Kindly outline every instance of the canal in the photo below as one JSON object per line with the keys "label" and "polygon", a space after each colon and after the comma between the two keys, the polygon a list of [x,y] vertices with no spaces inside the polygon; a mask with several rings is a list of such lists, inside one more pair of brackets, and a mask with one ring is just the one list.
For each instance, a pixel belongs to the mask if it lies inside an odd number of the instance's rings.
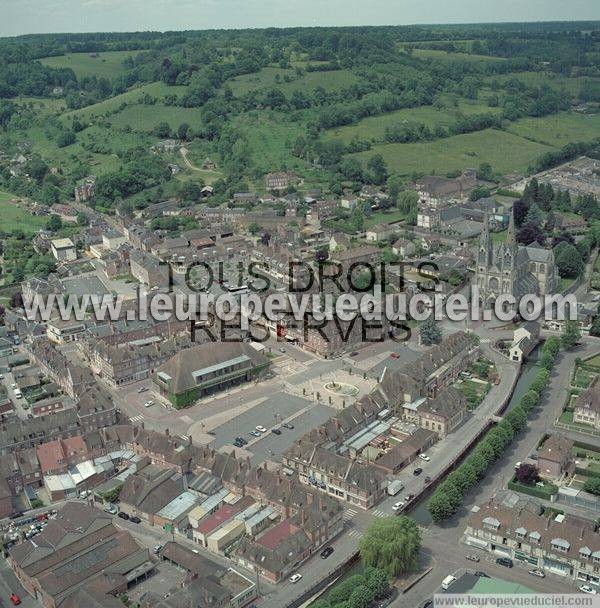
{"label": "canal", "polygon": [[[527,392],[531,383],[541,368],[539,363],[540,349],[538,346],[529,356],[528,360],[523,365],[521,373],[506,411],[507,412],[514,407]],[[410,516],[416,520],[419,525],[427,526],[433,522],[427,508],[429,496],[425,496],[410,513]]]}

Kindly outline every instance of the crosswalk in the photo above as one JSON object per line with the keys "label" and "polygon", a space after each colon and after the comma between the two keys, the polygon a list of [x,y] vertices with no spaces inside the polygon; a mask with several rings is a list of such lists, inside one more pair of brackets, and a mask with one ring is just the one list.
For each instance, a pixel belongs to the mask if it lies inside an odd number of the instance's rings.
{"label": "crosswalk", "polygon": [[374,516],[381,517],[381,518],[390,517],[392,513],[378,509],[377,509],[372,512]]}
{"label": "crosswalk", "polygon": [[344,521],[348,521],[353,518],[357,515],[357,511],[353,509],[349,508],[347,508],[346,510],[345,508],[343,515],[343,519]]}
{"label": "crosswalk", "polygon": [[358,539],[363,538],[361,537],[365,534],[361,531],[356,529],[353,529],[348,532],[348,536]]}
{"label": "crosswalk", "polygon": [[180,437],[183,441],[188,442],[189,440],[189,436],[185,435],[180,435]]}
{"label": "crosswalk", "polygon": [[143,420],[145,416],[139,415],[136,416],[130,417],[130,421],[133,422],[139,422]]}

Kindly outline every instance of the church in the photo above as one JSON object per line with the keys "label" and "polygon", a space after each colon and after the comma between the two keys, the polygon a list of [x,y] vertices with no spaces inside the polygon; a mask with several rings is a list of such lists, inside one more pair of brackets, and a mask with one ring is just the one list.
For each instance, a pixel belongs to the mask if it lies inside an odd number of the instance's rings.
{"label": "church", "polygon": [[506,242],[494,246],[491,239],[488,218],[486,214],[478,248],[475,280],[479,290],[481,308],[491,308],[500,294],[512,294],[517,301],[527,294],[545,295],[555,293],[559,283],[559,279],[552,250],[546,249],[536,242],[528,246],[518,245],[513,215],[511,212]]}

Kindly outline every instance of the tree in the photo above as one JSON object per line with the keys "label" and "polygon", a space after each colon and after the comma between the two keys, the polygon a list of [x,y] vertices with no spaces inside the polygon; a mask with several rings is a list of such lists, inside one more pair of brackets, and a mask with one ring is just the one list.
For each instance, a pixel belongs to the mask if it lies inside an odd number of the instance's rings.
{"label": "tree", "polygon": [[442,333],[432,313],[426,320],[424,320],[420,326],[420,341],[422,345],[430,346],[441,343]]}
{"label": "tree", "polygon": [[52,214],[46,223],[46,229],[50,231],[55,232],[62,228],[62,221],[59,215]]}
{"label": "tree", "polygon": [[544,215],[542,211],[539,206],[534,202],[529,208],[525,217],[525,224],[532,224],[541,227],[544,221]]}
{"label": "tree", "polygon": [[62,148],[68,146],[76,142],[76,137],[74,131],[64,131],[58,136],[57,141],[57,147]]}
{"label": "tree", "polygon": [[87,216],[86,214],[82,212],[78,212],[76,218],[77,216],[77,224],[80,226],[84,226],[88,225],[89,221]]}
{"label": "tree", "polygon": [[525,245],[529,245],[537,241],[542,244],[543,244],[545,240],[545,236],[540,226],[536,224],[529,223],[525,223],[518,232],[517,236],[517,240],[521,243]]}
{"label": "tree", "polygon": [[561,277],[575,278],[581,274],[584,268],[585,264],[580,252],[575,246],[562,240],[554,249],[555,264]]}
{"label": "tree", "polygon": [[162,122],[154,127],[153,132],[154,135],[161,138],[168,138],[171,134],[171,129],[168,123]]}
{"label": "tree", "polygon": [[355,588],[349,598],[347,605],[348,608],[370,608],[374,598],[374,594],[370,588],[366,586],[360,586]]}
{"label": "tree", "polygon": [[528,485],[532,485],[537,481],[539,477],[539,473],[537,468],[535,465],[524,463],[519,466],[515,471],[515,476],[517,480],[521,483]]}
{"label": "tree", "polygon": [[251,235],[255,235],[259,233],[261,230],[261,228],[259,224],[255,222],[252,222],[248,227],[248,231]]}
{"label": "tree", "polygon": [[577,321],[568,319],[565,322],[563,331],[561,335],[561,344],[565,350],[569,350],[573,348],[578,344],[581,337],[581,333],[579,325]]}
{"label": "tree", "polygon": [[595,495],[600,495],[600,478],[590,477],[585,481],[584,488],[585,491]]}
{"label": "tree", "polygon": [[480,164],[477,173],[477,178],[486,181],[493,181],[494,178],[492,166],[488,163],[485,162]]}
{"label": "tree", "polygon": [[420,531],[415,521],[407,517],[393,517],[389,518],[375,518],[359,543],[359,547],[362,560],[365,565],[381,569],[390,577],[415,570],[418,564],[421,541]]}
{"label": "tree", "polygon": [[367,164],[367,168],[369,169],[371,178],[374,184],[382,184],[386,182],[388,174],[387,166],[383,157],[381,154],[374,154],[369,160]]}
{"label": "tree", "polygon": [[376,599],[384,596],[389,588],[389,580],[387,574],[382,570],[378,568],[369,567],[364,570],[363,576],[366,578],[366,585],[373,593]]}

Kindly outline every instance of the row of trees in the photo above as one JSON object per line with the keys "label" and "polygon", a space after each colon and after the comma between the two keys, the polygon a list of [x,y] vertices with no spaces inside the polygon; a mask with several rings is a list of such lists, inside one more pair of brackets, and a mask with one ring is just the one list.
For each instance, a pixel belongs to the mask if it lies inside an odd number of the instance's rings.
{"label": "row of trees", "polygon": [[550,372],[561,349],[561,339],[552,336],[544,344],[540,363],[542,368],[532,382],[527,393],[523,396],[518,405],[511,409],[495,427],[488,432],[473,451],[458,468],[449,475],[433,494],[428,504],[429,511],[434,521],[439,523],[456,513],[468,491],[484,477],[489,467],[500,458],[517,433],[523,430],[529,417],[538,404],[543,393],[549,382]]}

